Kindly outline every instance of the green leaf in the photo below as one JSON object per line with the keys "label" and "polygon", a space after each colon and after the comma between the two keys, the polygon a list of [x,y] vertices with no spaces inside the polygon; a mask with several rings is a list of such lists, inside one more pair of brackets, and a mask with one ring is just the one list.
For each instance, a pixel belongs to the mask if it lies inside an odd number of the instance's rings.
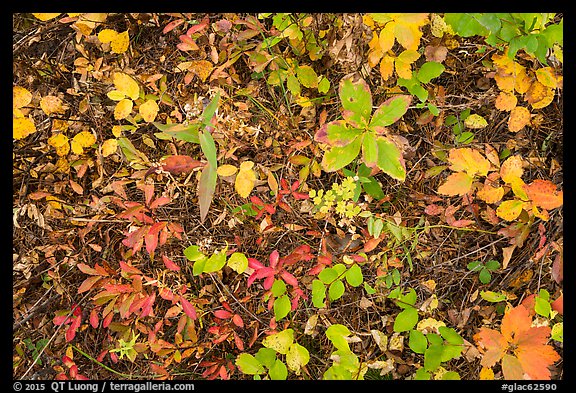
{"label": "green leaf", "polygon": [[551,330],[551,338],[556,341],[563,342],[563,322],[559,322],[559,323],[554,324]]}
{"label": "green leaf", "polygon": [[340,85],[339,94],[343,108],[343,116],[349,124],[355,127],[361,127],[368,124],[372,110],[372,98],[369,86],[362,78],[353,83],[351,79],[348,78],[341,80]]}
{"label": "green leaf", "polygon": [[230,268],[240,274],[244,272],[247,269],[248,265],[248,260],[246,256],[242,253],[238,252],[234,252],[228,259],[227,264]]}
{"label": "green leaf", "polygon": [[325,302],[324,302],[326,295],[326,288],[323,282],[317,279],[314,279],[312,283],[312,301],[314,306],[318,308],[324,308],[325,306]]}
{"label": "green leaf", "polygon": [[215,166],[213,166],[208,162],[201,172],[200,179],[198,183],[198,197],[200,212],[200,216],[201,222],[204,222],[208,212],[215,190],[217,179],[217,171]]}
{"label": "green leaf", "polygon": [[326,140],[329,145],[339,147],[343,147],[353,142],[355,138],[361,135],[361,131],[357,129],[349,127],[344,120],[336,120],[325,125],[326,129]]}
{"label": "green leaf", "polygon": [[331,324],[327,329],[325,333],[327,338],[329,339],[336,348],[345,351],[350,351],[349,345],[345,338],[351,334],[350,330],[346,326],[339,324]]}
{"label": "green leaf", "polygon": [[362,271],[359,265],[355,264],[348,269],[348,270],[345,274],[346,281],[353,287],[357,287],[362,284],[363,280],[363,276]]}
{"label": "green leaf", "polygon": [[420,354],[424,354],[428,344],[427,340],[424,334],[417,330],[411,330],[409,337],[409,347],[416,353]]}
{"label": "green leaf", "polygon": [[482,291],[481,290],[480,295],[484,300],[491,302],[499,302],[504,301],[508,299],[507,296],[501,293],[496,292],[492,291]]}
{"label": "green leaf", "polygon": [[323,155],[322,165],[323,169],[327,172],[333,172],[338,170],[344,167],[353,161],[358,155],[360,151],[362,141],[362,137],[357,137],[351,143],[346,146],[342,147],[334,147]]}
{"label": "green leaf", "polygon": [[308,363],[310,359],[309,351],[303,346],[297,343],[293,343],[290,348],[286,356],[286,362],[289,369],[294,372],[298,374],[300,373],[300,369]]}
{"label": "green leaf", "polygon": [[400,294],[397,299],[396,303],[398,307],[403,308],[409,308],[414,307],[415,304],[417,300],[417,295],[414,289],[410,288],[406,294]]}
{"label": "green leaf", "polygon": [[269,375],[271,380],[286,380],[288,373],[286,366],[280,359],[276,359],[273,365],[269,370]]}
{"label": "green leaf", "polygon": [[429,83],[433,79],[438,77],[444,72],[445,68],[443,64],[436,62],[431,61],[423,64],[417,73],[417,78],[420,82],[425,83]]}
{"label": "green leaf", "polygon": [[434,371],[440,366],[441,362],[442,355],[443,349],[442,345],[431,344],[426,350],[424,354],[424,366],[425,370],[430,371]]}
{"label": "green leaf", "polygon": [[[203,126],[206,127],[212,127],[211,122],[212,118],[213,118],[218,107],[219,102],[220,92],[217,92],[217,93],[206,107],[203,112],[201,117]],[[215,162],[213,166],[216,166]],[[206,152],[204,153],[208,156]]]}
{"label": "green leaf", "polygon": [[278,297],[282,295],[286,292],[286,285],[283,280],[276,279],[273,284],[271,288],[272,295],[275,297]]}
{"label": "green leaf", "polygon": [[370,182],[362,184],[362,187],[367,194],[371,196],[377,200],[381,200],[385,195],[380,185],[376,180],[374,177],[370,177]]}
{"label": "green leaf", "polygon": [[486,268],[491,271],[494,271],[500,268],[500,263],[496,260],[488,260],[490,261],[486,262]]}
{"label": "green leaf", "polygon": [[196,261],[200,259],[205,258],[205,255],[199,251],[199,247],[196,245],[191,245],[184,250],[184,254],[187,259],[191,261]]}
{"label": "green leaf", "polygon": [[265,371],[264,367],[261,362],[258,361],[253,355],[245,353],[241,353],[236,359],[235,363],[242,373],[251,375],[260,374],[264,373]]}
{"label": "green leaf", "polygon": [[439,326],[438,330],[442,337],[449,343],[453,345],[460,345],[464,343],[464,341],[462,337],[457,333],[455,329],[444,326]]}
{"label": "green leaf", "polygon": [[209,164],[215,169],[217,169],[217,150],[212,136],[210,132],[205,130],[199,133],[199,141],[203,152]]}
{"label": "green leaf", "polygon": [[370,167],[374,167],[377,163],[378,153],[378,146],[376,142],[376,138],[372,132],[365,132],[362,143],[362,148],[363,160],[364,164]]}
{"label": "green leaf", "polygon": [[398,121],[406,112],[412,100],[411,96],[405,95],[398,95],[387,100],[379,106],[373,115],[368,128],[378,132],[378,127],[386,127]]}
{"label": "green leaf", "polygon": [[318,274],[318,278],[324,283],[326,284],[330,284],[335,280],[337,279],[339,274],[338,273],[334,268],[326,267]]}
{"label": "green leaf", "polygon": [[461,378],[459,374],[457,372],[453,371],[448,371],[442,375],[442,380],[461,380]]}
{"label": "green leaf", "polygon": [[314,88],[318,87],[318,77],[316,73],[313,68],[307,65],[302,66],[298,66],[296,70],[297,76],[299,81],[307,88]]}
{"label": "green leaf", "polygon": [[167,124],[165,125],[158,122],[151,123],[161,131],[178,140],[199,144],[199,140],[198,131],[199,131],[200,123],[196,122],[189,124]]}
{"label": "green leaf", "polygon": [[343,295],[345,291],[345,287],[343,282],[339,280],[338,280],[329,285],[328,294],[330,300],[333,301],[338,299]]}
{"label": "green leaf", "polygon": [[275,300],[273,306],[276,321],[279,321],[285,317],[290,312],[291,308],[291,303],[289,297],[285,294]]}
{"label": "green leaf", "polygon": [[491,279],[491,275],[488,269],[484,268],[482,268],[479,274],[479,279],[483,284],[487,284],[489,283]]}
{"label": "green leaf", "polygon": [[197,276],[203,273],[205,265],[208,259],[208,257],[207,256],[203,256],[202,258],[195,261],[193,267],[193,275],[196,276]]}
{"label": "green leaf", "polygon": [[483,266],[482,262],[478,261],[474,261],[469,263],[468,262],[467,269],[473,272],[476,271],[480,271],[483,267]]}
{"label": "green leaf", "polygon": [[545,299],[539,296],[536,296],[534,309],[536,313],[544,317],[549,317],[552,309],[550,303]]}
{"label": "green leaf", "polygon": [[276,359],[276,352],[274,349],[262,347],[258,351],[255,356],[256,359],[263,365],[268,368],[268,369],[272,367]]}
{"label": "green leaf", "polygon": [[414,328],[418,321],[418,310],[412,307],[408,307],[401,312],[397,315],[394,323],[393,330],[400,333],[401,332],[408,331]]}
{"label": "green leaf", "polygon": [[323,75],[318,85],[318,91],[320,94],[324,94],[328,92],[330,88],[330,81],[325,77]]}
{"label": "green leaf", "polygon": [[291,74],[287,76],[287,87],[291,93],[295,96],[299,96],[301,92],[300,83],[295,75]]}
{"label": "green leaf", "polygon": [[219,251],[215,251],[208,259],[204,267],[204,273],[210,273],[215,272],[221,270],[225,266],[226,262],[226,252],[223,250]]}
{"label": "green leaf", "polygon": [[422,367],[418,369],[414,375],[414,380],[430,380],[431,376],[423,367]]}
{"label": "green leaf", "polygon": [[400,181],[404,181],[406,176],[405,164],[401,152],[395,144],[384,137],[377,138],[378,152],[378,157],[377,164],[379,168],[393,178]]}
{"label": "green leaf", "polygon": [[455,32],[462,37],[469,37],[477,35],[482,36],[487,36],[489,32],[485,27],[481,25],[477,19],[482,14],[454,13],[445,13],[444,18],[445,22],[452,27]]}

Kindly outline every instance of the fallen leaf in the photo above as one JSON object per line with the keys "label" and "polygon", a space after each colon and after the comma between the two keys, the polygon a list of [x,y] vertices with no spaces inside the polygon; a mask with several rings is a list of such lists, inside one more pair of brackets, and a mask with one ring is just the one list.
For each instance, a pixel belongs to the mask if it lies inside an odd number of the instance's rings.
{"label": "fallen leaf", "polygon": [[532,183],[524,185],[524,189],[530,200],[539,207],[549,210],[562,206],[563,202],[563,192],[558,190],[555,184],[548,180],[535,179]]}
{"label": "fallen leaf", "polygon": [[21,108],[28,105],[31,102],[32,98],[32,94],[26,89],[20,86],[13,86],[13,108]]}
{"label": "fallen leaf", "polygon": [[21,118],[17,118],[13,119],[13,139],[17,139],[16,140],[25,138],[32,133],[36,132],[36,128],[33,120],[27,117],[23,117]]}
{"label": "fallen leaf", "polygon": [[139,112],[145,122],[152,122],[154,121],[159,110],[159,108],[155,100],[149,99],[151,100],[148,100],[144,103],[139,106]]}
{"label": "fallen leaf", "polygon": [[111,42],[111,50],[113,53],[120,54],[126,52],[129,46],[129,35],[128,30],[118,34]]}
{"label": "fallen leaf", "polygon": [[456,172],[449,175],[445,182],[438,188],[438,193],[442,195],[453,196],[459,195],[460,196],[464,195],[471,191],[473,178],[464,172]]}
{"label": "fallen leaf", "polygon": [[505,111],[510,111],[516,106],[518,101],[516,96],[513,92],[505,91],[501,91],[497,97],[495,101],[495,106],[498,110]]}
{"label": "fallen leaf", "polygon": [[508,126],[509,130],[513,132],[517,132],[524,128],[524,127],[530,123],[531,116],[530,112],[527,108],[519,106],[515,106],[511,111],[510,116],[508,120]]}
{"label": "fallen leaf", "polygon": [[[204,167],[205,163],[194,159],[190,156],[184,155],[170,155],[172,156],[165,157],[162,161],[160,167],[163,170],[169,172],[174,175],[185,173],[185,174],[189,173],[194,169],[200,167]],[[151,169],[157,169],[152,167]]]}
{"label": "fallen leaf", "polygon": [[112,139],[107,140],[103,142],[101,148],[102,156],[107,157],[116,152],[118,147],[118,143],[117,139]]}
{"label": "fallen leaf", "polygon": [[115,88],[119,91],[123,93],[132,100],[136,100],[139,96],[140,92],[140,89],[138,84],[132,77],[127,74],[121,72],[117,72],[113,74],[113,81]]}
{"label": "fallen leaf", "polygon": [[467,128],[476,129],[481,129],[486,127],[487,126],[487,122],[482,116],[475,114],[471,114],[464,120],[464,124]]}
{"label": "fallen leaf", "polygon": [[235,189],[240,196],[244,198],[247,198],[255,185],[256,179],[256,174],[253,169],[254,163],[251,161],[244,161],[241,165],[237,176],[235,182]]}
{"label": "fallen leaf", "polygon": [[238,168],[232,165],[228,164],[220,165],[217,169],[217,174],[220,176],[224,177],[233,176],[238,170]]}
{"label": "fallen leaf", "polygon": [[125,119],[127,117],[131,114],[133,106],[133,101],[129,99],[123,99],[119,101],[114,110],[114,118],[117,120]]}

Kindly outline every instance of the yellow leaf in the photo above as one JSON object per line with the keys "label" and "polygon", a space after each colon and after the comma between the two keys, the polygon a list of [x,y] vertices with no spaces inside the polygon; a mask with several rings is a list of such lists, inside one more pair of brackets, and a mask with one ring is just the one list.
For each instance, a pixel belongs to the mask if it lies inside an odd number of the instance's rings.
{"label": "yellow leaf", "polygon": [[217,167],[217,173],[219,176],[226,177],[234,175],[238,170],[238,168],[232,165],[228,164],[225,164]]}
{"label": "yellow leaf", "polygon": [[417,25],[411,24],[397,23],[394,30],[394,34],[399,44],[408,50],[417,50],[419,45],[422,33]]}
{"label": "yellow leaf", "polygon": [[378,40],[379,47],[382,52],[385,53],[392,49],[395,41],[394,30],[395,26],[395,22],[389,22],[381,31]]}
{"label": "yellow leaf", "polygon": [[98,33],[98,40],[103,43],[108,43],[114,40],[118,35],[118,34],[115,30],[109,29],[104,29]]}
{"label": "yellow leaf", "polygon": [[72,151],[76,154],[82,154],[85,147],[89,147],[95,143],[96,139],[94,135],[90,132],[86,131],[83,131],[75,135],[71,143],[72,147]]}
{"label": "yellow leaf", "polygon": [[244,161],[240,166],[240,171],[236,177],[235,184],[235,188],[237,192],[241,197],[246,198],[248,197],[254,186],[256,181],[256,173],[252,169],[255,164],[251,161]]}
{"label": "yellow leaf", "polygon": [[41,109],[48,115],[55,113],[61,113],[65,112],[68,107],[64,104],[60,98],[55,96],[46,96],[41,99],[40,104]]}
{"label": "yellow leaf", "polygon": [[501,203],[496,210],[497,216],[507,221],[511,221],[517,218],[521,213],[525,203],[526,202],[516,199],[512,200],[508,200]]}
{"label": "yellow leaf", "polygon": [[126,52],[129,46],[129,37],[128,30],[127,30],[123,32],[118,34],[115,39],[114,38],[111,42],[111,51],[118,54]]}
{"label": "yellow leaf", "polygon": [[125,118],[129,116],[132,110],[133,104],[132,100],[126,99],[121,99],[123,100],[119,101],[115,108],[114,113],[114,117],[116,120],[120,120]]}
{"label": "yellow leaf", "polygon": [[388,80],[393,74],[394,68],[394,58],[390,56],[386,55],[382,58],[382,59],[380,63],[380,74],[384,81]]}
{"label": "yellow leaf", "polygon": [[126,94],[118,90],[113,90],[107,93],[108,98],[109,98],[114,101],[119,101],[125,98],[126,98]]}
{"label": "yellow leaf", "polygon": [[507,91],[501,91],[497,97],[495,101],[495,106],[498,110],[505,111],[511,111],[517,104],[517,98],[515,94],[511,92]]}
{"label": "yellow leaf", "polygon": [[500,169],[500,175],[502,179],[505,183],[510,184],[516,179],[522,177],[523,173],[522,158],[516,155],[510,157],[503,162]]}
{"label": "yellow leaf", "polygon": [[557,88],[558,84],[557,78],[556,78],[554,70],[552,67],[544,67],[539,69],[535,72],[537,80],[543,85],[550,88]]}
{"label": "yellow leaf", "polygon": [[52,146],[56,149],[57,155],[61,157],[65,156],[69,153],[70,149],[69,138],[65,135],[61,133],[50,136],[48,140],[48,144]]}
{"label": "yellow leaf", "polygon": [[472,187],[473,178],[464,172],[455,172],[448,176],[445,182],[438,189],[438,193],[442,195],[453,196],[460,195],[460,196],[464,195],[470,191]]}
{"label": "yellow leaf", "polygon": [[273,349],[277,352],[283,354],[287,354],[294,340],[293,329],[287,329],[278,333],[269,335],[262,341],[263,346],[269,348]]}
{"label": "yellow leaf", "polygon": [[475,114],[471,114],[465,119],[464,123],[467,128],[476,129],[481,129],[486,127],[487,126],[487,122],[482,116]]}
{"label": "yellow leaf", "polygon": [[101,147],[102,156],[106,157],[116,152],[118,147],[118,143],[117,139],[109,139],[105,141],[104,141]]}
{"label": "yellow leaf", "polygon": [[22,139],[35,132],[36,132],[36,128],[34,123],[32,119],[24,117],[18,118],[13,119],[13,139]]}
{"label": "yellow leaf", "polygon": [[369,43],[368,62],[368,63],[372,68],[376,66],[382,57],[383,53],[381,49],[380,50],[378,35],[373,33],[373,37]]}
{"label": "yellow leaf", "polygon": [[154,100],[147,100],[147,101],[139,106],[139,112],[143,119],[147,122],[152,122],[154,121],[159,110],[159,108],[157,104]]}
{"label": "yellow leaf", "polygon": [[116,89],[123,93],[127,96],[133,100],[136,100],[139,96],[140,91],[138,83],[134,79],[128,75],[120,72],[116,72],[113,76],[114,86],[115,84]]}
{"label": "yellow leaf", "polygon": [[525,96],[526,101],[529,102],[534,109],[540,109],[545,107],[549,105],[553,101],[555,94],[555,90],[549,87],[545,86],[539,82],[535,81],[532,85],[530,89]]}
{"label": "yellow leaf", "polygon": [[13,108],[21,108],[28,105],[31,102],[32,98],[32,94],[26,89],[22,87],[18,86],[14,86],[13,89]]}
{"label": "yellow leaf", "polygon": [[214,65],[210,61],[204,60],[192,60],[190,65],[188,69],[191,73],[192,72],[198,76],[202,82],[205,82],[208,77],[212,71]]}
{"label": "yellow leaf", "polygon": [[485,158],[482,155],[479,151],[469,148],[450,149],[448,160],[451,164],[450,169],[456,171],[464,171],[471,176],[478,174],[485,177],[490,168],[490,162]]}
{"label": "yellow leaf", "polygon": [[298,375],[300,374],[300,369],[308,363],[310,358],[308,350],[304,347],[297,343],[293,343],[290,347],[286,355],[286,364],[290,370],[294,372]]}
{"label": "yellow leaf", "polygon": [[411,65],[410,63],[406,63],[402,61],[397,58],[395,61],[395,69],[398,76],[399,77],[405,79],[411,79],[412,77],[412,72]]}
{"label": "yellow leaf", "polygon": [[514,89],[520,94],[524,94],[530,87],[532,83],[532,79],[526,74],[525,68],[517,63],[514,63]]}
{"label": "yellow leaf", "polygon": [[118,125],[116,125],[112,127],[112,131],[113,135],[117,138],[121,136],[122,134],[122,130],[123,130],[122,126]]}
{"label": "yellow leaf", "polygon": [[50,20],[60,15],[60,13],[32,13],[33,16],[42,21],[45,21]]}
{"label": "yellow leaf", "polygon": [[482,368],[479,374],[479,379],[482,380],[494,380],[494,373],[492,369],[488,367],[482,367]]}
{"label": "yellow leaf", "polygon": [[528,109],[524,107],[517,106],[511,110],[510,116],[508,120],[508,126],[509,130],[513,132],[517,132],[521,130],[525,126],[530,123],[531,115]]}

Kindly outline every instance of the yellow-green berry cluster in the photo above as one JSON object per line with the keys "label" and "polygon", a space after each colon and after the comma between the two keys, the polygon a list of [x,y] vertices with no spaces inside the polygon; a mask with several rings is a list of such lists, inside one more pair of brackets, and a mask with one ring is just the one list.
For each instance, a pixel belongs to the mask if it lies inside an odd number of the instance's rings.
{"label": "yellow-green berry cluster", "polygon": [[341,184],[333,183],[331,189],[325,192],[321,189],[317,191],[315,190],[310,190],[309,194],[315,206],[316,211],[322,214],[328,214],[333,210],[341,217],[352,218],[358,215],[362,211],[361,207],[354,202],[352,200],[354,196],[356,185],[356,180],[352,177],[346,177]]}

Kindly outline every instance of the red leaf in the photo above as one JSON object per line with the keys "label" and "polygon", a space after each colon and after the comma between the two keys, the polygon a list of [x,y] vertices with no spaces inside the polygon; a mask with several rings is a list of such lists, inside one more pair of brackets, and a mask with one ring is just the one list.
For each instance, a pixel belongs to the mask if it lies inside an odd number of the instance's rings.
{"label": "red leaf", "polygon": [[244,344],[243,342],[236,332],[233,332],[235,344],[237,348],[241,351],[245,350],[244,349]]}
{"label": "red leaf", "polygon": [[381,238],[370,238],[364,245],[363,252],[369,252],[375,249],[382,240]]}
{"label": "red leaf", "polygon": [[279,252],[276,250],[275,250],[270,254],[269,258],[270,266],[271,268],[275,268],[277,265],[279,258]]}
{"label": "red leaf", "polygon": [[164,34],[168,33],[176,27],[182,24],[186,20],[182,19],[179,19],[172,21],[165,26],[162,32]]}
{"label": "red leaf", "polygon": [[185,313],[185,314],[193,320],[197,319],[197,315],[194,306],[182,296],[179,297],[180,303]]}
{"label": "red leaf", "polygon": [[288,284],[289,284],[295,288],[298,287],[298,281],[295,276],[288,272],[284,270],[280,273],[280,274],[283,280]]}
{"label": "red leaf", "polygon": [[123,272],[130,274],[134,274],[141,275],[142,273],[141,271],[131,265],[130,265],[123,261],[120,261],[120,267]]}
{"label": "red leaf", "polygon": [[431,204],[427,206],[426,207],[424,211],[424,212],[429,215],[436,216],[434,215],[439,215],[444,211],[444,207],[435,204]]}
{"label": "red leaf", "polygon": [[165,265],[169,270],[176,271],[180,271],[180,267],[177,265],[170,259],[164,255],[163,254],[162,258]]}
{"label": "red leaf", "polygon": [[462,228],[470,225],[475,223],[475,221],[473,220],[460,219],[462,220],[457,220],[452,222],[450,225],[457,228]]}
{"label": "red leaf", "polygon": [[245,327],[244,326],[244,323],[240,315],[238,314],[234,314],[232,318],[232,322],[237,326],[241,328]]}
{"label": "red leaf", "polygon": [[150,209],[155,209],[159,207],[167,204],[171,202],[171,198],[163,196],[161,196],[153,201],[150,205]]}
{"label": "red leaf", "polygon": [[78,289],[78,294],[85,292],[91,289],[96,283],[102,279],[102,277],[100,276],[91,276],[84,280]]}
{"label": "red leaf", "polygon": [[139,317],[143,317],[152,315],[152,308],[155,301],[155,295],[153,292],[152,295],[147,296],[142,304],[141,308],[142,310]]}
{"label": "red leaf", "polygon": [[214,315],[218,318],[223,319],[227,319],[231,318],[233,314],[230,311],[224,310],[221,309],[214,312]]}
{"label": "red leaf", "polygon": [[151,184],[145,184],[143,185],[143,189],[145,196],[145,203],[148,207],[154,195],[154,186]]}
{"label": "red leaf", "polygon": [[159,296],[165,300],[172,301],[174,298],[174,294],[172,291],[165,287],[159,289]]}
{"label": "red leaf", "polygon": [[95,309],[93,309],[90,314],[90,318],[89,319],[90,323],[93,328],[97,328],[99,323],[99,318],[97,313]]}
{"label": "red leaf", "polygon": [[556,311],[561,315],[563,315],[563,294],[561,294],[558,298],[551,303],[551,305],[552,309]]}
{"label": "red leaf", "polygon": [[191,27],[187,30],[186,35],[190,36],[195,33],[203,30],[208,26],[209,22],[209,18],[207,17],[205,17],[201,22]]}

